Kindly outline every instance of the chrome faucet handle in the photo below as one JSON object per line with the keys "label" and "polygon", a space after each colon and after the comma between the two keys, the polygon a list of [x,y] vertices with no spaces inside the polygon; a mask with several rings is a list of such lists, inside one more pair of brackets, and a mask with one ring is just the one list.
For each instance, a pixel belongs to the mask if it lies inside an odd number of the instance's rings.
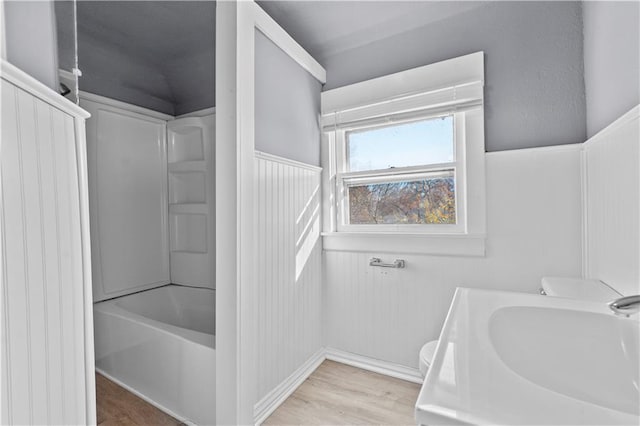
{"label": "chrome faucet handle", "polygon": [[609,308],[617,315],[624,315],[628,317],[633,314],[640,312],[640,295],[633,295],[616,299],[608,303]]}

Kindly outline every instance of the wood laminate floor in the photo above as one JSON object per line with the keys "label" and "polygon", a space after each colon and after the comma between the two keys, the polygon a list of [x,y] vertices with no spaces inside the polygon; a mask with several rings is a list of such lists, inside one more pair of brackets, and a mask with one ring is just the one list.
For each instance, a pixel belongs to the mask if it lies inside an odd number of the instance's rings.
{"label": "wood laminate floor", "polygon": [[96,374],[97,418],[97,424],[101,426],[112,426],[116,425],[137,426],[174,426],[182,424],[172,417],[130,392],[99,374]]}
{"label": "wood laminate floor", "polygon": [[[267,425],[415,425],[414,416],[414,406],[420,389],[420,385],[327,360],[322,363],[284,403],[263,423]],[[136,426],[175,426],[181,423],[150,404],[99,374],[96,374],[97,400],[97,424],[103,426],[121,425]]]}
{"label": "wood laminate floor", "polygon": [[270,425],[415,425],[414,416],[414,406],[420,389],[420,385],[327,360],[326,359],[309,377],[263,424]]}

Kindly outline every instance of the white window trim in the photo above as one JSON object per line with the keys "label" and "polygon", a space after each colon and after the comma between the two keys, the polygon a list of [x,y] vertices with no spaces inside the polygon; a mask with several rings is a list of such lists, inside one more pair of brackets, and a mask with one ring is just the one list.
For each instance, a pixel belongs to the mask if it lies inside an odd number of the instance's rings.
{"label": "white window trim", "polygon": [[[349,180],[360,180],[364,183],[379,180],[383,176],[405,176],[414,175],[418,177],[427,173],[445,170],[454,170],[455,174],[456,200],[456,206],[464,206],[463,191],[457,190],[465,187],[465,178],[464,173],[465,167],[464,138],[455,137],[454,156],[454,161],[440,164],[358,172],[336,170],[336,184],[335,193],[339,194],[345,192]],[[466,232],[466,224],[465,209],[456,209],[456,224],[449,225],[443,224],[389,224],[369,225],[361,224],[355,225],[346,223],[349,210],[346,196],[336,197],[337,232],[365,232],[376,233],[383,232],[409,234],[460,234]],[[346,166],[348,159],[346,155],[346,134],[350,131],[358,128],[346,127],[335,132],[336,136],[336,148],[337,164]],[[454,118],[454,133],[458,135],[464,133],[464,116],[452,114]],[[418,117],[425,120],[446,116],[442,114]]]}
{"label": "white window trim", "polygon": [[[322,119],[324,128],[322,150],[323,180],[323,242],[325,250],[410,253],[448,255],[483,256],[486,224],[484,148],[484,118],[482,89],[484,78],[483,51],[473,54],[331,90],[322,94]],[[436,165],[402,168],[387,171],[361,172],[348,172],[338,169],[346,164],[345,133],[350,130],[383,122],[382,117],[389,114],[401,114],[409,120],[424,119],[453,114],[456,134],[455,162],[445,164],[447,168],[456,167],[456,225],[347,225],[344,216],[349,210],[339,204],[347,199],[340,196],[345,180],[383,174],[398,174],[429,170],[442,170],[442,165]],[[454,101],[447,100],[447,91],[454,94]]]}

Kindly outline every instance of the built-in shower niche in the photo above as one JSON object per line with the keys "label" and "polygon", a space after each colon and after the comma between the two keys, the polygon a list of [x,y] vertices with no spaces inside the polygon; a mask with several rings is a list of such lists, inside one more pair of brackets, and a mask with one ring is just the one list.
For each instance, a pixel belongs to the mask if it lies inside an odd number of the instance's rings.
{"label": "built-in shower niche", "polygon": [[209,193],[212,169],[211,143],[213,130],[210,119],[191,117],[167,122],[169,189],[169,218],[171,282],[186,285],[213,287],[213,269],[212,265],[213,249],[209,240],[209,232],[211,225],[212,197]]}
{"label": "built-in shower niche", "polygon": [[202,128],[197,126],[187,126],[177,128],[170,129],[169,146],[169,163],[175,163],[193,161],[205,161],[205,156],[204,141]]}
{"label": "built-in shower niche", "polygon": [[206,196],[205,173],[200,171],[172,171],[169,175],[169,204],[202,204],[206,203]]}
{"label": "built-in shower niche", "polygon": [[171,216],[171,252],[197,253],[207,253],[207,216],[203,214],[179,214],[173,213]]}
{"label": "built-in shower niche", "polygon": [[192,213],[170,213],[170,228],[171,252],[170,256],[171,264],[171,279],[173,283],[186,285],[205,286],[210,281],[209,254],[209,248],[207,242],[207,215]]}

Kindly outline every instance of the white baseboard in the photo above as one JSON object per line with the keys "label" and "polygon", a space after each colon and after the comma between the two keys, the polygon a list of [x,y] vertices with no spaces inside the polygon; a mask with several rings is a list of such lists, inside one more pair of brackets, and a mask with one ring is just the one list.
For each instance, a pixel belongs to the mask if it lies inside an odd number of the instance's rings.
{"label": "white baseboard", "polygon": [[258,425],[265,421],[313,372],[325,359],[331,360],[381,374],[416,383],[423,383],[423,378],[419,370],[412,368],[332,348],[323,348],[317,352],[305,363],[254,406],[254,414],[255,424]]}
{"label": "white baseboard", "polygon": [[95,369],[98,373],[135,395],[157,408],[167,414],[171,416],[180,422],[188,426],[197,426],[196,424],[180,415],[167,408],[146,396],[130,386],[118,379],[107,373],[103,370],[96,367]]}
{"label": "white baseboard", "polygon": [[308,359],[308,360],[286,379],[259,401],[254,407],[254,421],[257,426],[266,420],[316,369],[325,359],[325,351],[323,347]]}
{"label": "white baseboard", "polygon": [[419,370],[393,363],[372,358],[332,348],[325,348],[325,358],[331,360],[388,376],[397,378],[415,383],[423,383],[423,378]]}

